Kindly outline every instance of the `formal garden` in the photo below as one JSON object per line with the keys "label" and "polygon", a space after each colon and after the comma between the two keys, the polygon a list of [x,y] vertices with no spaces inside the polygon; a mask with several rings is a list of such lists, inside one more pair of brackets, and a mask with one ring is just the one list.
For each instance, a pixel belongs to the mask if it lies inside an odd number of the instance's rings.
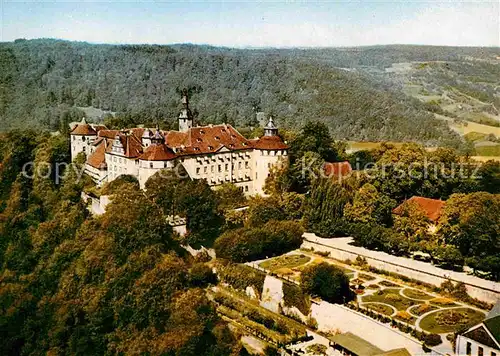
{"label": "formal garden", "polygon": [[469,325],[473,325],[478,323],[484,319],[485,313],[477,309],[470,308],[456,302],[448,298],[434,296],[428,293],[411,288],[405,288],[400,286],[396,288],[396,284],[389,281],[379,281],[375,289],[373,283],[366,285],[367,295],[359,297],[360,307],[368,309],[379,314],[416,327],[420,330],[434,334],[445,334],[455,332]]}
{"label": "formal garden", "polygon": [[[299,281],[301,273],[308,267],[312,265],[317,265],[325,261],[325,259],[321,257],[313,257],[300,253],[292,253],[294,252],[284,255],[267,259],[259,263],[258,266],[274,274],[294,280]],[[355,275],[355,271],[342,266],[336,265],[336,267],[343,271],[351,280]]]}
{"label": "formal garden", "polygon": [[480,322],[484,319],[485,315],[483,312],[469,308],[452,308],[450,309],[442,309],[431,313],[425,316],[420,322],[419,326],[426,331],[439,334],[444,333],[454,332],[469,325],[474,325]]}

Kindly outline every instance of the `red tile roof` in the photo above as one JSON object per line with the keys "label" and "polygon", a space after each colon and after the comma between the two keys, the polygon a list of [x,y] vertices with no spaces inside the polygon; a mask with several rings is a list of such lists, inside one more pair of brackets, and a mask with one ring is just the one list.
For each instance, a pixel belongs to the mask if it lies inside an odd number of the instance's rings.
{"label": "red tile roof", "polygon": [[445,201],[434,199],[417,196],[413,196],[413,197],[407,200],[393,210],[393,214],[399,215],[402,213],[405,203],[412,202],[417,204],[423,211],[430,220],[436,222],[440,217],[442,213],[442,209],[443,209],[446,203]]}
{"label": "red tile roof", "polygon": [[258,139],[252,140],[251,139],[252,146],[257,149],[266,150],[283,150],[288,149],[288,145],[284,143],[280,137],[278,136],[263,136]]}
{"label": "red tile roof", "polygon": [[101,130],[98,132],[98,136],[101,137],[112,138],[113,140],[120,131],[118,130]]}
{"label": "red tile roof", "polygon": [[129,158],[135,158],[140,156],[143,152],[143,148],[141,139],[136,137],[136,136],[125,133],[126,134],[120,134],[119,137],[124,149],[125,156]]}
{"label": "red tile roof", "polygon": [[334,178],[343,177],[348,175],[352,172],[352,168],[349,162],[348,161],[344,161],[342,162],[326,162],[323,164],[323,168],[324,174],[328,177]]}
{"label": "red tile roof", "polygon": [[[171,132],[167,133],[166,138],[166,144],[168,147],[175,148],[176,153],[179,155],[192,155],[212,153],[219,151],[223,146],[230,150],[242,150],[252,148],[251,141],[244,137],[230,125],[216,125],[214,126],[194,127],[189,130],[185,137],[175,134],[171,137]],[[169,138],[179,139],[177,142],[172,142]],[[183,144],[178,145],[179,141]]]}
{"label": "red tile roof", "polygon": [[84,123],[80,123],[82,124],[77,124],[70,133],[72,135],[97,135],[97,133],[91,125]]}
{"label": "red tile roof", "polygon": [[149,146],[139,158],[140,160],[155,161],[166,161],[171,160],[176,158],[175,153],[169,148],[163,144],[153,144]]}
{"label": "red tile roof", "polygon": [[101,139],[101,143],[97,146],[95,151],[91,154],[89,156],[86,163],[95,168],[100,169],[106,169],[107,165],[105,160],[105,156],[106,148],[111,146],[112,140]]}
{"label": "red tile roof", "polygon": [[142,136],[145,130],[144,128],[134,128],[122,131],[118,130],[111,130],[103,129],[98,132],[98,137],[94,143],[95,146],[100,145],[102,141],[108,141],[104,151],[110,153],[111,151],[112,141],[118,136],[125,152],[125,156],[129,158],[138,158],[148,160],[167,160],[172,159],[176,156],[196,155],[214,153],[224,148],[224,147],[231,151],[238,150],[245,150],[254,148],[266,150],[277,150],[288,149],[288,145],[283,142],[279,136],[264,136],[258,139],[252,140],[248,140],[230,125],[223,124],[219,125],[190,128],[189,132],[169,131],[161,132],[165,138],[164,148],[154,147],[159,145],[151,145],[152,148],[144,150],[142,143]]}
{"label": "red tile roof", "polygon": [[170,147],[173,148],[179,147],[183,145],[185,146],[189,145],[188,142],[188,133],[176,131],[164,131],[163,134],[164,135],[166,144]]}

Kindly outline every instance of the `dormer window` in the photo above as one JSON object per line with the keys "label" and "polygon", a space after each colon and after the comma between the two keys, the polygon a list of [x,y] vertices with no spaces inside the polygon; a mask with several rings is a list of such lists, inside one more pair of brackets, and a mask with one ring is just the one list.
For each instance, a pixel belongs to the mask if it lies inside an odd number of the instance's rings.
{"label": "dormer window", "polygon": [[220,137],[219,136],[215,136],[216,141],[217,140],[220,140]]}
{"label": "dormer window", "polygon": [[196,140],[197,142],[201,142],[203,140],[201,138],[197,138]]}
{"label": "dormer window", "polygon": [[195,152],[196,151],[199,151],[200,150],[199,147],[194,147]]}
{"label": "dormer window", "polygon": [[205,133],[203,129],[201,129],[200,132],[202,134],[204,134]]}
{"label": "dormer window", "polygon": [[208,148],[210,150],[214,149],[212,148],[214,147],[209,145]]}

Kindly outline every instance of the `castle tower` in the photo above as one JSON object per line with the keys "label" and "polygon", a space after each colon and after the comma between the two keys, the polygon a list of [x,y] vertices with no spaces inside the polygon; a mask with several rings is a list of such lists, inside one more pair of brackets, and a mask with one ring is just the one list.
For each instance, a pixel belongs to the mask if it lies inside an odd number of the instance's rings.
{"label": "castle tower", "polygon": [[153,132],[148,128],[146,128],[141,138],[142,143],[144,147],[149,147],[149,146],[151,143],[151,139],[153,135]]}
{"label": "castle tower", "polygon": [[278,129],[274,124],[272,116],[270,116],[269,119],[268,123],[264,128],[264,136],[277,136],[278,134]]}
{"label": "castle tower", "polygon": [[75,126],[70,133],[71,141],[71,157],[73,161],[77,155],[82,151],[87,157],[91,152],[91,146],[94,141],[97,137],[97,133],[95,129],[89,124],[87,122],[85,118],[83,118],[80,123]]}
{"label": "castle tower", "polygon": [[165,143],[165,139],[163,135],[161,133],[158,125],[157,124],[156,130],[153,136],[151,136],[150,141],[151,141],[151,145],[160,145]]}
{"label": "castle tower", "polygon": [[193,116],[190,109],[189,108],[189,104],[188,93],[186,89],[184,89],[183,92],[182,100],[183,108],[179,114],[178,120],[179,126],[179,131],[181,132],[185,132],[189,131],[189,129],[193,127]]}

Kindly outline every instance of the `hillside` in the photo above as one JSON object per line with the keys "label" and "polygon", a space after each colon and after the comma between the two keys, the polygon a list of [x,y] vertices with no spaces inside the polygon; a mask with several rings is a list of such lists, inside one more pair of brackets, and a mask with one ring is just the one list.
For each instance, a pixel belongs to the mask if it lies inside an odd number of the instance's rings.
{"label": "hillside", "polygon": [[475,56],[484,60],[491,57],[495,51],[468,48],[459,50],[451,48],[407,46],[387,46],[334,49],[283,50],[271,49],[234,49],[187,45],[162,46],[136,45],[100,45],[52,40],[19,40],[12,43],[0,43],[0,129],[31,127],[55,129],[83,113],[75,107],[96,109],[113,112],[129,123],[153,123],[159,121],[166,125],[174,125],[179,103],[179,89],[185,87],[190,88],[192,105],[200,123],[228,122],[240,126],[252,124],[256,111],[261,110],[276,116],[279,124],[291,128],[302,126],[308,119],[326,122],[335,139],[368,140],[417,141],[429,145],[443,145],[460,146],[460,136],[448,128],[447,123],[434,118],[426,104],[408,95],[391,81],[378,75],[383,69],[401,61],[418,60],[458,60],[464,56]]}

